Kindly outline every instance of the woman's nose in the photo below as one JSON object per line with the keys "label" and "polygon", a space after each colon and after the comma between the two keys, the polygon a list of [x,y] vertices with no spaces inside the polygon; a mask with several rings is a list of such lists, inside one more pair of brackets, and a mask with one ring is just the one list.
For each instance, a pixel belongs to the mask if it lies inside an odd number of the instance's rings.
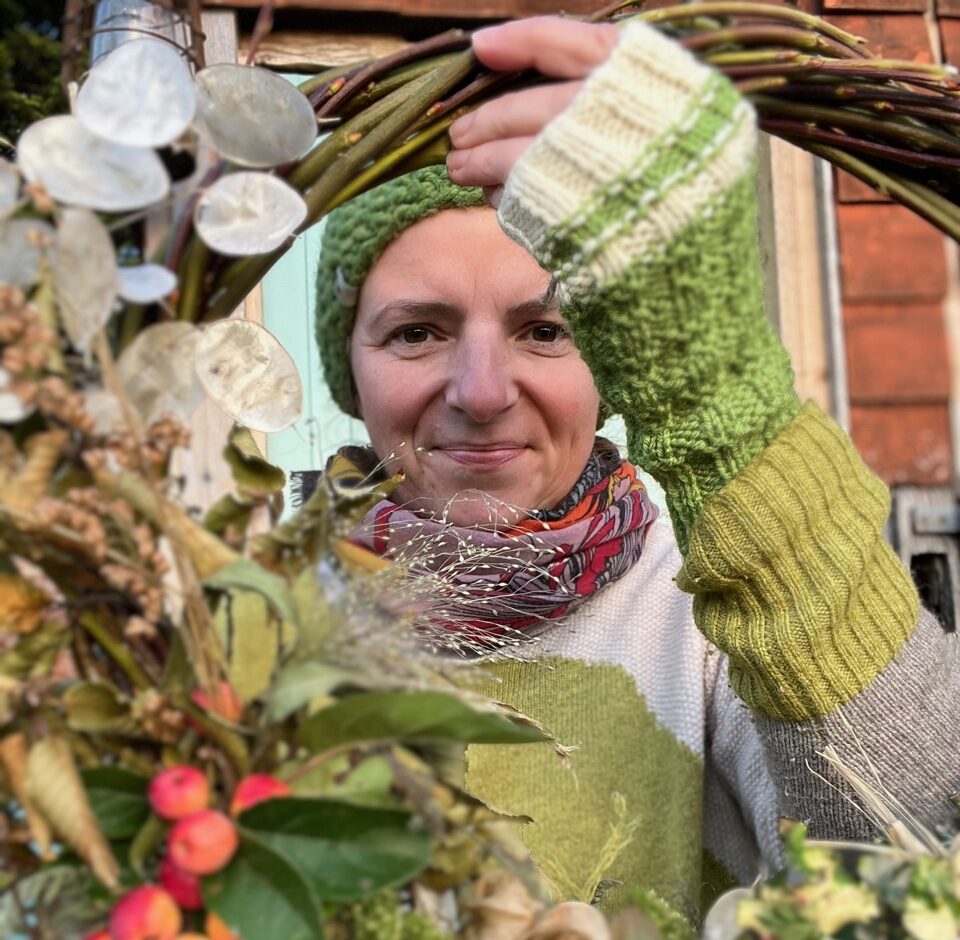
{"label": "woman's nose", "polygon": [[511,407],[519,399],[519,390],[512,370],[513,366],[509,352],[504,348],[502,339],[490,337],[459,342],[446,390],[446,403],[451,407],[461,411],[478,423],[488,423]]}

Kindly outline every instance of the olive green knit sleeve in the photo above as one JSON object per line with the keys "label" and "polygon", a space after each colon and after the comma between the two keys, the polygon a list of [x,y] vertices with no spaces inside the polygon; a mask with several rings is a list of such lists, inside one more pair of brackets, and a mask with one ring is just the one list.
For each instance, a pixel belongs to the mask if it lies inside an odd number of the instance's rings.
{"label": "olive green knit sleeve", "polygon": [[575,103],[547,127],[511,172],[501,204],[500,217],[504,228],[557,277],[563,312],[607,406],[625,419],[630,457],[662,484],[682,552],[686,550],[690,528],[705,502],[752,462],[799,410],[789,359],[764,316],[756,218],[756,121],[751,107],[722,75],[699,64],[689,53],[644,23],[629,24],[611,58],[591,76]]}

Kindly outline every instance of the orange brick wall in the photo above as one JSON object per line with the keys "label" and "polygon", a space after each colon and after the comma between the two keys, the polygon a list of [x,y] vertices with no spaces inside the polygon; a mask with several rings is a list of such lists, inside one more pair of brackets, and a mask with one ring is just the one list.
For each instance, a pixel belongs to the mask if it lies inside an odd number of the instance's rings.
{"label": "orange brick wall", "polygon": [[[845,174],[837,173],[837,218],[852,434],[864,458],[890,484],[942,485],[952,483],[953,469],[949,407],[951,377],[943,305],[948,286],[945,241],[939,232],[901,207],[887,201]],[[934,62],[940,47],[947,61],[960,62],[960,0],[937,0],[938,19],[925,19],[926,0],[823,0],[818,13],[853,33],[867,37],[873,52],[885,57]]]}

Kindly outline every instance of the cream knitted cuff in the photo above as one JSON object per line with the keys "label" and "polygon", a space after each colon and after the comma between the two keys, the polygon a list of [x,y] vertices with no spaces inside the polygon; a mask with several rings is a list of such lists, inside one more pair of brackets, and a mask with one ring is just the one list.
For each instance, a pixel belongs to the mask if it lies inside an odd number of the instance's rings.
{"label": "cream knitted cuff", "polygon": [[[714,100],[731,92],[724,79],[666,36],[644,22],[634,21],[623,27],[621,39],[607,61],[590,76],[574,102],[545,128],[509,174],[498,216],[505,231],[547,267],[553,267],[553,252],[549,246],[568,237],[583,242],[581,253],[564,261],[563,270],[555,272],[562,284],[573,276],[579,281],[578,262],[612,251],[585,289],[616,275],[626,266],[644,260],[635,237],[616,242],[617,234],[630,236],[638,223],[650,249],[665,244],[751,167],[757,138],[752,110],[746,101],[738,98],[723,120],[705,127],[702,117],[712,109]],[[619,215],[614,230],[589,231],[591,218],[603,214],[602,202],[614,202],[621,193],[627,194],[633,211]],[[649,174],[664,153],[671,154],[670,170],[654,189],[648,186],[639,205],[627,193],[631,185]],[[689,156],[689,169],[675,159],[678,150]]]}

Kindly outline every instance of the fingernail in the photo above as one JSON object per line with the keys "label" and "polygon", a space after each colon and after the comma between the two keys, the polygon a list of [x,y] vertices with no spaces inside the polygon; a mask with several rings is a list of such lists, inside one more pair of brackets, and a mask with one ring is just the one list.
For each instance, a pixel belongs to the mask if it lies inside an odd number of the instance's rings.
{"label": "fingernail", "polygon": [[467,156],[464,152],[455,150],[448,153],[446,160],[446,164],[448,171],[454,173],[459,171],[466,163]]}
{"label": "fingernail", "polygon": [[474,48],[486,45],[491,35],[501,28],[498,24],[479,29],[473,32],[472,37],[472,43]]}

